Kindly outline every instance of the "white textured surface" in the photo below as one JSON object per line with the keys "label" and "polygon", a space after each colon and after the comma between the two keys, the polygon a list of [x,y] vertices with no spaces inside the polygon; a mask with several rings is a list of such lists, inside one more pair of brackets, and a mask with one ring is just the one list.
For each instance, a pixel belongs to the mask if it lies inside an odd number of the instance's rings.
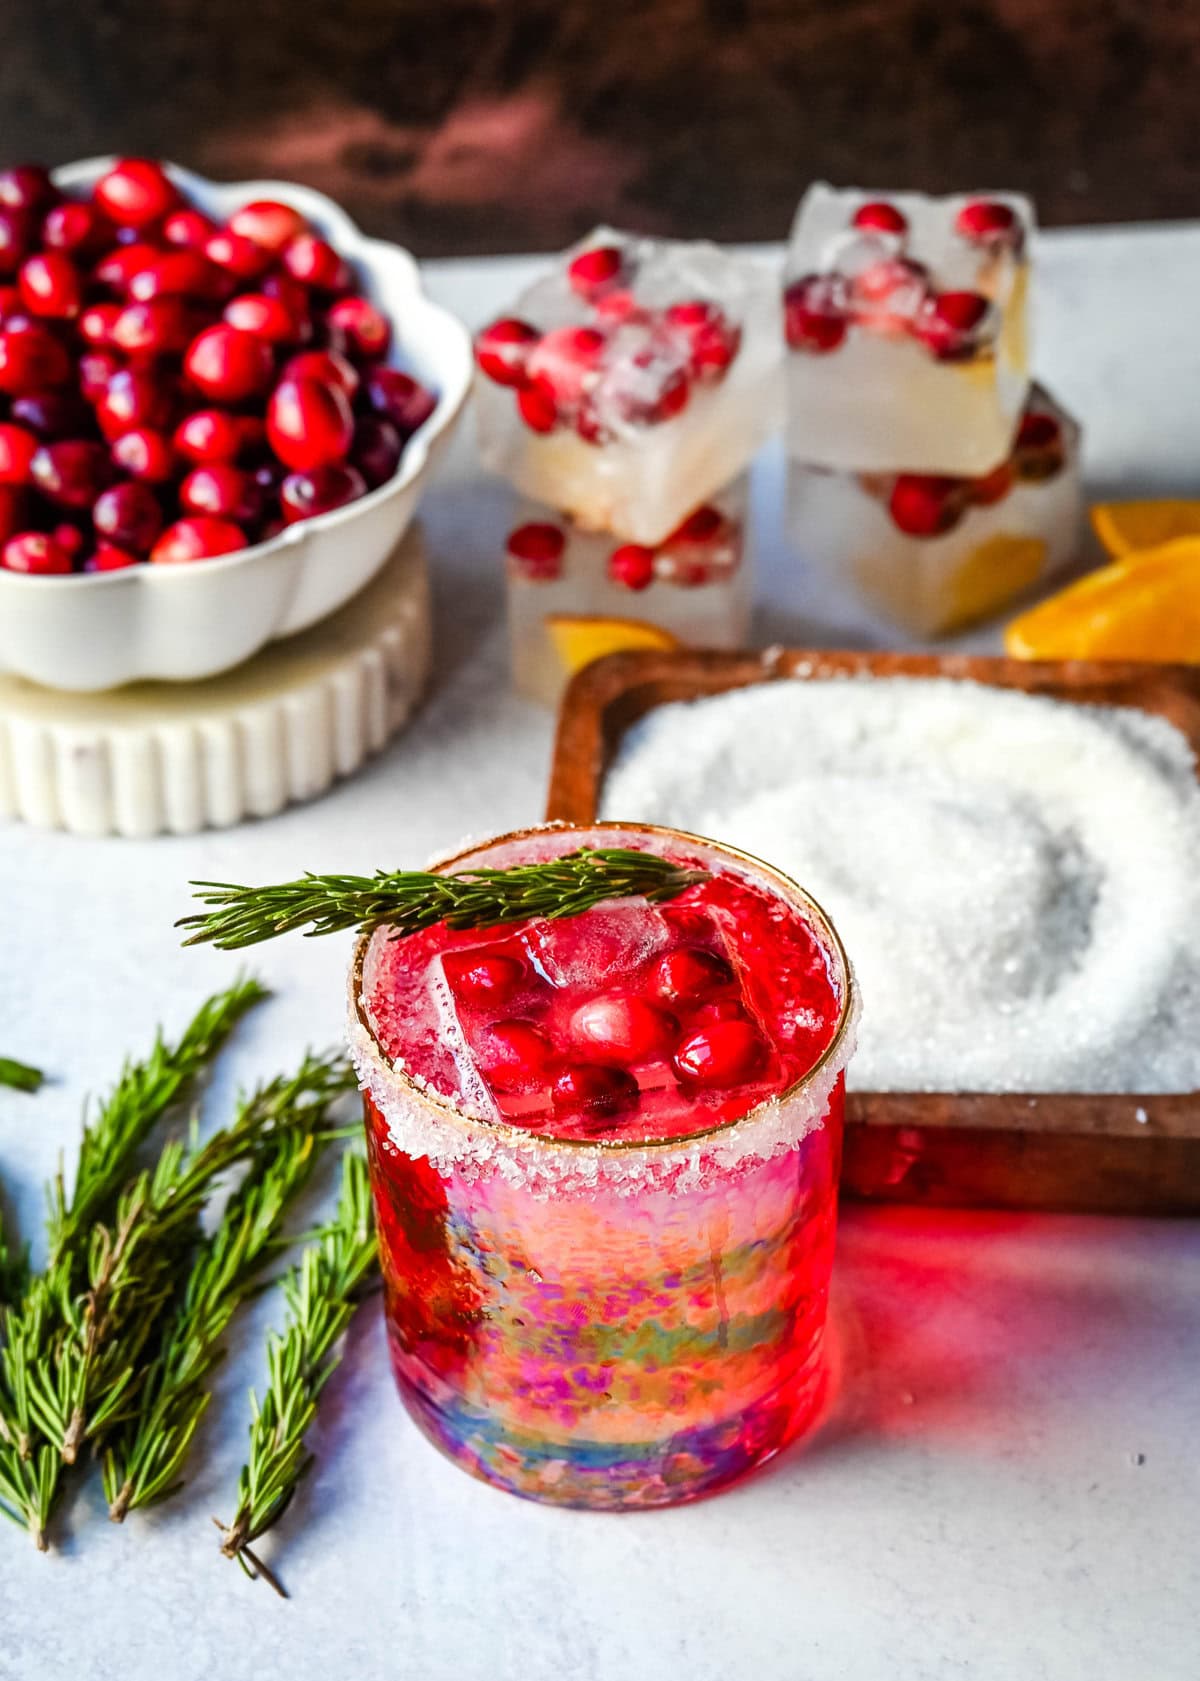
{"label": "white textured surface", "polygon": [[[379,1319],[364,1313],[316,1440],[321,1463],[269,1550],[296,1597],[286,1606],[218,1557],[210,1513],[228,1514],[245,1436],[245,1386],[263,1376],[258,1336],[247,1331],[224,1370],[190,1489],[160,1515],[110,1529],[93,1486],[74,1507],[66,1550],[41,1560],[15,1535],[0,1535],[0,1676],[5,1681],[206,1681],[278,1674],[302,1681],[345,1675],[447,1681],[1041,1681],[1191,1681],[1200,1668],[1198,1505],[1200,1236],[1194,1224],[849,1210],[843,1221],[836,1278],[843,1389],[834,1417],[806,1454],[790,1455],[756,1481],[692,1509],[619,1518],[540,1510],[475,1483],[440,1458],[408,1424],[392,1392]],[[5,1052],[45,1063],[60,1081],[35,1099],[0,1095],[0,1170],[28,1230],[40,1218],[40,1180],[75,1136],[82,1093],[108,1080],[123,1049],[145,1044],[158,1018],[177,1028],[195,999],[233,972],[232,958],[179,950],[170,923],[183,909],[187,876],[269,879],[301,870],[418,862],[460,839],[541,815],[550,720],[506,694],[498,543],[505,493],[442,480],[422,507],[435,565],[436,692],[410,730],[350,784],[266,823],[179,840],[93,841],[0,827],[0,1041]],[[1196,443],[1200,396],[1190,373],[1200,229],[1053,236],[1044,243],[1041,373],[1088,429],[1087,455],[1094,484],[1200,490]],[[347,940],[264,947],[259,966],[279,990],[241,1037],[212,1099],[340,1032]],[[780,544],[779,461],[771,455],[755,479],[762,639],[873,639],[866,621],[810,592]],[[432,265],[430,291],[477,324],[530,276],[529,263]]]}

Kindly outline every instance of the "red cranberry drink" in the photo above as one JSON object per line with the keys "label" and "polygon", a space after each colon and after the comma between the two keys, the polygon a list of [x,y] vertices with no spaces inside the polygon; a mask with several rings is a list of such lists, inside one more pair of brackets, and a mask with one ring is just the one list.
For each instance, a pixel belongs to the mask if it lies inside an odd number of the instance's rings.
{"label": "red cranberry drink", "polygon": [[819,909],[787,878],[741,853],[671,830],[611,824],[584,831],[555,827],[502,837],[442,867],[496,867],[546,860],[586,846],[645,848],[710,874],[667,903],[613,899],[571,918],[457,932],[442,924],[399,940],[384,927],[361,940],[352,977],[351,1033],[364,1094],[391,1353],[402,1396],[417,1423],[445,1453],[478,1476],[531,1499],[611,1509],[674,1503],[714,1491],[775,1454],[810,1423],[822,1394],[822,1347],[833,1250],[844,1080],[856,1009],[850,972],[836,935]]}

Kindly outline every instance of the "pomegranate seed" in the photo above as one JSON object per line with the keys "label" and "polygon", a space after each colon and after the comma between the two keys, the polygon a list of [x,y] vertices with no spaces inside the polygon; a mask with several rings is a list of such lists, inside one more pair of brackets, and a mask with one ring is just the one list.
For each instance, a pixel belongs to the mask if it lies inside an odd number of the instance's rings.
{"label": "pomegranate seed", "polygon": [[903,237],[908,231],[908,220],[898,208],[886,200],[877,200],[865,203],[858,208],[852,219],[852,226],[859,229]]}
{"label": "pomegranate seed", "polygon": [[526,966],[517,958],[495,954],[446,959],[445,966],[447,976],[456,994],[479,1007],[504,1004],[518,989],[526,976]]}
{"label": "pomegranate seed", "polygon": [[310,379],[285,378],[271,394],[267,412],[267,434],[271,449],[279,459],[297,473],[343,461],[348,453],[353,435],[353,417],[349,401],[340,387]]}
{"label": "pomegranate seed", "polygon": [[728,1019],[709,1023],[684,1039],[675,1052],[673,1066],[678,1077],[684,1084],[712,1088],[727,1087],[745,1082],[760,1071],[766,1059],[767,1047],[761,1035],[751,1022],[737,1019]]}
{"label": "pomegranate seed", "polygon": [[654,577],[655,553],[653,549],[637,544],[625,544],[612,551],[608,559],[607,567],[610,578],[616,583],[632,591],[641,591],[650,586]]}
{"label": "pomegranate seed", "polygon": [[142,303],[161,296],[187,297],[202,300],[216,299],[225,287],[225,276],[200,253],[189,249],[179,249],[158,253],[154,259],[132,272],[127,283],[127,295],[132,300]]}
{"label": "pomegranate seed", "polygon": [[244,527],[253,525],[261,515],[263,506],[262,493],[251,475],[228,463],[216,462],[197,467],[185,477],[179,488],[179,503],[187,513],[212,516],[232,520]]}
{"label": "pomegranate seed", "polygon": [[124,294],[134,276],[157,262],[161,254],[157,247],[144,242],[136,242],[123,246],[115,247],[103,256],[93,269],[91,278],[94,283],[110,290]]}
{"label": "pomegranate seed", "polygon": [[96,406],[96,419],[104,436],[111,442],[136,426],[144,425],[159,428],[170,423],[172,402],[170,389],[158,375],[145,368],[121,368],[113,374]]}
{"label": "pomegranate seed", "polygon": [[104,543],[99,545],[95,551],[83,564],[83,571],[89,573],[103,573],[121,570],[142,564],[142,557],[114,544]]}
{"label": "pomegranate seed", "polygon": [[307,232],[307,223],[301,213],[289,205],[269,200],[257,200],[242,206],[230,216],[227,225],[230,232],[248,239],[266,251],[279,252],[290,240]]}
{"label": "pomegranate seed", "polygon": [[838,348],[844,339],[848,326],[843,283],[835,276],[809,275],[789,285],[784,293],[785,337],[790,349],[812,354],[826,354]]}
{"label": "pomegranate seed", "polygon": [[136,359],[145,360],[177,354],[187,347],[195,331],[195,321],[185,301],[175,296],[162,296],[149,301],[129,304],[121,311],[112,328],[112,341],[119,350]]}
{"label": "pomegranate seed", "polygon": [[928,283],[928,272],[923,265],[907,258],[894,257],[869,264],[854,276],[851,285],[855,298],[873,303],[881,303],[893,297],[898,292],[911,290],[919,295],[924,293]]}
{"label": "pomegranate seed", "polygon": [[1044,412],[1030,412],[1023,414],[1019,427],[1014,452],[1016,468],[1022,478],[1029,480],[1043,480],[1053,476],[1065,466],[1066,452],[1061,425],[1054,415]]}
{"label": "pomegranate seed", "polygon": [[527,374],[532,386],[549,397],[558,408],[573,408],[596,382],[607,342],[604,334],[591,327],[564,327],[551,330],[543,336],[528,358]]}
{"label": "pomegranate seed", "polygon": [[646,325],[651,321],[651,313],[641,307],[632,291],[622,287],[607,291],[591,300],[594,315],[606,323],[614,324],[636,322]]}
{"label": "pomegranate seed", "polygon": [[1061,427],[1056,417],[1046,412],[1029,411],[1022,415],[1018,430],[1015,448],[1027,448],[1042,449],[1057,446],[1061,443]]}
{"label": "pomegranate seed", "polygon": [[0,275],[10,276],[16,274],[29,253],[32,231],[29,219],[23,212],[11,210],[0,210]]}
{"label": "pomegranate seed", "polygon": [[256,334],[270,343],[285,343],[294,341],[297,335],[296,323],[282,302],[268,295],[251,293],[238,296],[230,300],[223,312],[224,321],[238,330]]}
{"label": "pomegranate seed", "polygon": [[11,321],[0,331],[0,390],[13,395],[20,395],[66,383],[71,375],[71,363],[66,349],[48,329],[38,326],[21,327],[17,322]]}
{"label": "pomegranate seed", "polygon": [[992,505],[1002,500],[1012,488],[1015,476],[1012,464],[1007,461],[1002,463],[989,474],[970,479],[967,484],[970,501],[978,505]]}
{"label": "pomegranate seed", "polygon": [[59,197],[58,189],[54,185],[47,169],[40,165],[24,164],[0,170],[0,208],[30,212],[40,210],[55,203]]}
{"label": "pomegranate seed", "polygon": [[161,232],[166,243],[172,247],[202,252],[209,238],[216,230],[215,224],[201,212],[189,206],[172,212],[164,219]]}
{"label": "pomegranate seed", "polygon": [[115,303],[102,303],[89,306],[80,316],[78,324],[79,335],[87,343],[94,346],[103,346],[111,343],[113,330],[121,312],[121,306]]}
{"label": "pomegranate seed", "polygon": [[403,447],[399,432],[386,420],[376,415],[367,415],[356,422],[350,454],[350,461],[362,475],[368,487],[373,489],[386,482],[393,476],[400,462]]}
{"label": "pomegranate seed", "polygon": [[0,425],[0,485],[21,485],[29,482],[31,462],[38,447],[37,435],[23,426],[5,423]]}
{"label": "pomegranate seed", "polygon": [[534,581],[553,581],[561,575],[566,539],[565,533],[558,527],[550,523],[529,523],[513,529],[507,538],[506,549],[520,575]]}
{"label": "pomegranate seed", "polygon": [[730,320],[718,306],[703,300],[696,300],[671,305],[665,312],[665,322],[688,345],[691,375],[697,379],[714,382],[722,378],[737,355],[741,342],[741,328]]}
{"label": "pomegranate seed", "polygon": [[307,471],[291,473],[284,478],[279,490],[279,500],[284,520],[289,524],[331,511],[366,495],[367,486],[363,476],[354,467],[341,463],[334,463]]}
{"label": "pomegranate seed", "polygon": [[184,360],[184,369],[192,384],[206,396],[216,401],[236,403],[261,393],[269,384],[273,370],[273,360],[270,347],[260,338],[222,323],[205,329],[188,346]]}
{"label": "pomegranate seed", "polygon": [[282,249],[281,260],[288,273],[299,282],[326,292],[342,291],[349,286],[351,279],[349,268],[333,247],[326,241],[310,233],[301,233],[290,239]]}
{"label": "pomegranate seed", "polygon": [[157,497],[148,486],[134,482],[124,482],[106,489],[96,500],[92,509],[93,525],[98,536],[137,554],[146,554],[163,528],[163,516]]}
{"label": "pomegranate seed", "polygon": [[1020,243],[1021,227],[1015,211],[1008,204],[992,199],[978,199],[969,201],[961,207],[956,218],[955,229],[961,236],[976,243],[1016,245]]}
{"label": "pomegranate seed", "polygon": [[210,262],[241,280],[255,279],[263,274],[273,261],[272,254],[250,239],[224,228],[212,233],[204,244],[204,254]]}
{"label": "pomegranate seed", "polygon": [[503,386],[518,387],[526,382],[528,357],[533,346],[539,342],[541,334],[534,327],[517,318],[502,318],[493,322],[478,334],[475,341],[475,358],[482,372],[492,381]]}
{"label": "pomegranate seed", "polygon": [[162,432],[151,427],[137,426],[122,434],[112,444],[110,452],[115,464],[134,479],[149,483],[160,484],[170,481],[175,472],[175,455],[169,438]]}
{"label": "pomegranate seed", "polygon": [[638,400],[625,402],[623,408],[626,418],[639,424],[658,424],[674,418],[685,408],[690,398],[691,384],[686,369],[680,368],[669,373],[663,381],[655,398],[646,402]]}
{"label": "pomegranate seed", "polygon": [[11,538],[21,533],[27,529],[29,522],[26,509],[27,499],[23,489],[15,485],[0,484],[0,549]]}
{"label": "pomegranate seed", "polygon": [[622,277],[625,261],[624,252],[617,246],[602,246],[588,249],[576,256],[568,265],[566,272],[568,284],[581,298],[590,299],[618,281]]}
{"label": "pomegranate seed", "polygon": [[575,1044],[598,1060],[635,1064],[660,1058],[671,1048],[678,1034],[678,1023],[672,1015],[644,998],[624,995],[593,998],[577,1008],[570,1019],[570,1033]]}
{"label": "pomegranate seed", "polygon": [[81,258],[92,258],[111,243],[114,233],[110,223],[93,205],[74,201],[67,201],[50,209],[44,217],[41,228],[42,245],[49,250]]}
{"label": "pomegranate seed", "polygon": [[284,364],[281,377],[285,379],[314,379],[322,383],[339,386],[351,401],[356,397],[361,383],[358,371],[346,357],[335,351],[315,350],[298,353]]}
{"label": "pomegranate seed", "polygon": [[660,996],[671,1003],[699,1001],[732,984],[734,978],[732,969],[728,962],[717,954],[695,948],[681,947],[667,953],[658,963],[653,973],[653,985]]}
{"label": "pomegranate seed", "polygon": [[522,420],[534,432],[547,434],[555,430],[559,421],[558,409],[552,396],[542,389],[527,385],[516,392],[516,406]]}
{"label": "pomegranate seed", "polygon": [[218,409],[193,410],[180,424],[174,435],[174,446],[183,457],[196,462],[233,461],[240,452],[244,441],[240,418]]}
{"label": "pomegranate seed", "polygon": [[162,533],[150,553],[150,562],[158,564],[180,564],[237,551],[246,546],[246,538],[240,527],[229,520],[203,516],[196,516],[178,520]]}
{"label": "pomegranate seed", "polygon": [[511,1085],[528,1085],[546,1074],[553,1061],[553,1049],[545,1034],[528,1022],[513,1018],[495,1023],[489,1030],[489,1055],[485,1070],[492,1082],[502,1088]]}
{"label": "pomegranate seed", "polygon": [[40,576],[63,575],[72,573],[72,557],[68,550],[53,537],[44,533],[26,532],[12,537],[5,544],[0,558],[4,567],[10,571]]}
{"label": "pomegranate seed", "polygon": [[590,398],[586,398],[580,405],[575,416],[574,427],[581,439],[594,447],[601,447],[613,441],[615,434],[597,412]]}
{"label": "pomegranate seed", "polygon": [[349,354],[364,360],[377,360],[386,355],[391,341],[391,328],[387,317],[367,299],[360,297],[346,297],[333,304],[327,315],[327,324],[333,333],[343,339]]}
{"label": "pomegranate seed", "polygon": [[73,390],[61,389],[38,392],[14,399],[11,406],[11,419],[46,441],[88,436],[95,431],[95,419],[81,394]]}
{"label": "pomegranate seed", "polygon": [[30,477],[37,489],[50,500],[63,507],[89,509],[112,476],[112,467],[106,450],[98,443],[78,439],[41,444],[31,460]]}
{"label": "pomegranate seed", "polygon": [[957,523],[961,515],[964,496],[964,481],[950,477],[909,474],[897,475],[889,500],[889,512],[893,521],[900,530],[911,536],[930,537],[944,534]]}
{"label": "pomegranate seed", "polygon": [[607,1118],[636,1106],[640,1094],[636,1079],[626,1070],[593,1062],[570,1065],[555,1078],[551,1090],[552,1105],[558,1112],[581,1112],[590,1116]]}
{"label": "pomegranate seed", "polygon": [[412,377],[398,369],[389,367],[374,367],[366,374],[366,395],[372,409],[391,422],[406,442],[430,417],[438,405],[434,394]]}
{"label": "pomegranate seed", "polygon": [[152,160],[134,158],[120,160],[93,188],[93,198],[114,224],[141,229],[147,227],[175,208],[180,195],[160,165]]}
{"label": "pomegranate seed", "polygon": [[108,349],[83,351],[78,360],[77,369],[81,393],[89,403],[95,403],[102,397],[113,374],[123,366],[121,359]]}
{"label": "pomegranate seed", "polygon": [[939,360],[957,360],[969,357],[975,353],[993,314],[991,302],[984,294],[969,291],[951,291],[939,293],[928,299],[916,318],[913,330]]}

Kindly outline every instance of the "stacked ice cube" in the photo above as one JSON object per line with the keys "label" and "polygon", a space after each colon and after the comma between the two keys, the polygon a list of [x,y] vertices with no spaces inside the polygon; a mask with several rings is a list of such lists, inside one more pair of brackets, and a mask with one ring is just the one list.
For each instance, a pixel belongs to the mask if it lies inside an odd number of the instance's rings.
{"label": "stacked ice cube", "polygon": [[858,590],[877,609],[917,633],[939,634],[995,611],[1071,559],[1080,518],[1079,428],[1043,389],[1030,384],[1027,317],[1033,208],[1016,195],[871,194],[817,184],[804,196],[792,230],[784,292],[789,518],[794,541],[807,563]]}
{"label": "stacked ice cube", "polygon": [[485,463],[509,479],[524,498],[506,545],[514,678],[524,693],[553,702],[573,662],[567,647],[602,648],[606,634],[646,626],[664,639],[733,647],[746,640],[750,596],[743,539],[745,466],[777,422],[781,403],[776,295],[767,267],[705,243],[648,239],[601,228],[557,260],[551,271],[517,298],[512,314],[489,324],[477,337],[479,442]]}

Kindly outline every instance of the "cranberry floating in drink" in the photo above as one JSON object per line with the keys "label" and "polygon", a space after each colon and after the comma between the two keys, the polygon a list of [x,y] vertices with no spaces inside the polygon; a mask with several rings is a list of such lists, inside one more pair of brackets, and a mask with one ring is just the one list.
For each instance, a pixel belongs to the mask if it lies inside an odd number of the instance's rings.
{"label": "cranberry floating in drink", "polygon": [[523,1496],[569,1505],[620,1508],[674,1503],[714,1491],[775,1454],[811,1422],[823,1391],[822,1347],[834,1236],[844,1069],[852,1047],[853,982],[836,936],[818,908],[788,879],[735,851],[673,831],[614,824],[584,831],[553,828],[506,836],[444,865],[450,872],[555,859],[582,846],[645,848],[709,874],[670,900],[610,899],[574,916],[452,931],[443,922],[396,940],[385,925],[360,941],[351,988],[351,1038],[363,1085],[393,1366],[407,1407],[429,1437],[465,1469]]}
{"label": "cranberry floating in drink", "polygon": [[844,471],[978,476],[1006,458],[1029,383],[1026,317],[1032,205],[1017,195],[959,195],[935,199],[919,193],[864,194],[816,184],[807,191],[795,218],[788,254],[784,298],[788,401],[787,450],[793,460]]}

